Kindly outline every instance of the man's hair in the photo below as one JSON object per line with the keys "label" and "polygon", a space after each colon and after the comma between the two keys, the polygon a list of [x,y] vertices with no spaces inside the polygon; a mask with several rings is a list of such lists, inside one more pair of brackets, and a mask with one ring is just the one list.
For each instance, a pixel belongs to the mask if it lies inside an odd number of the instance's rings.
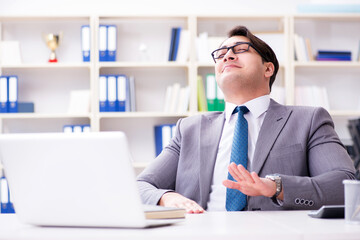
{"label": "man's hair", "polygon": [[272,76],[271,75],[269,83],[270,91],[271,91],[272,84],[274,83],[279,67],[279,64],[276,56],[274,52],[268,44],[254,35],[244,26],[237,26],[235,27],[229,31],[228,36],[229,38],[235,36],[242,36],[247,37],[257,50],[261,53],[263,62],[270,62],[274,64],[274,72]]}

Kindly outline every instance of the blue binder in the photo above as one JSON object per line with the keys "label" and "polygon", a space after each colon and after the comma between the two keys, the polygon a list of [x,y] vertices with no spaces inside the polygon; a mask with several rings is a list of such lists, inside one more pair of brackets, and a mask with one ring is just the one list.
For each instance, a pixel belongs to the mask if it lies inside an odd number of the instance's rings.
{"label": "blue binder", "polygon": [[106,106],[108,105],[107,100],[107,76],[105,75],[100,75],[99,78],[99,111],[102,112],[106,112],[108,107]]}
{"label": "blue binder", "polygon": [[176,36],[176,28],[172,28],[171,31],[171,39],[169,53],[168,61],[173,61],[173,57],[174,47]]}
{"label": "blue binder", "polygon": [[85,124],[87,125],[82,125],[82,132],[91,132],[91,129],[89,124]]}
{"label": "blue binder", "polygon": [[176,61],[179,45],[181,30],[181,29],[179,26],[177,29],[176,27],[176,32],[174,45],[174,49],[173,54],[172,61]]}
{"label": "blue binder", "polygon": [[17,113],[18,111],[18,77],[16,76],[9,76],[8,79],[8,112],[13,113]]}
{"label": "blue binder", "polygon": [[0,113],[7,113],[8,111],[8,77],[6,76],[0,76]]}
{"label": "blue binder", "polygon": [[5,177],[1,177],[0,180],[0,190],[1,208],[1,213],[15,213],[14,208],[14,207],[11,201],[9,187],[7,181]]}
{"label": "blue binder", "polygon": [[107,61],[116,61],[117,40],[117,30],[116,25],[107,25],[107,53],[108,53],[107,57]]}
{"label": "blue binder", "polygon": [[66,133],[72,133],[73,131],[73,125],[64,125],[63,128],[63,132]]}
{"label": "blue binder", "polygon": [[82,125],[73,125],[73,133],[82,133]]}
{"label": "blue binder", "polygon": [[158,156],[162,151],[169,143],[174,134],[173,133],[175,125],[176,124],[165,124],[161,125],[155,126],[155,144],[156,156]]}
{"label": "blue binder", "polygon": [[128,101],[127,96],[127,90],[128,86],[127,81],[128,81],[126,75],[118,75],[117,78],[117,108],[116,110],[120,112],[125,112],[126,110],[126,102]]}
{"label": "blue binder", "polygon": [[107,44],[107,26],[105,25],[99,25],[99,57],[99,61],[107,61],[108,57]]}
{"label": "blue binder", "polygon": [[117,90],[117,76],[113,75],[108,75],[107,78],[107,98],[108,106],[107,111],[112,112],[116,111],[116,104],[117,98],[116,94]]}
{"label": "blue binder", "polygon": [[91,40],[90,26],[88,25],[83,25],[81,28],[81,34],[82,46],[82,50],[83,62],[90,62],[90,50]]}

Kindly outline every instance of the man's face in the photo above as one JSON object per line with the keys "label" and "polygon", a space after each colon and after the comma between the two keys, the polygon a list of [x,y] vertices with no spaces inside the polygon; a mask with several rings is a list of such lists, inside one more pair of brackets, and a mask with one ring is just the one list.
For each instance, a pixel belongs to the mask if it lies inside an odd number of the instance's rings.
{"label": "man's face", "polygon": [[[240,91],[244,90],[254,92],[256,92],[260,89],[267,89],[270,81],[264,77],[265,75],[266,67],[263,63],[261,57],[254,48],[250,47],[248,51],[236,54],[230,49],[221,59],[217,59],[215,66],[216,79],[219,86],[224,92],[225,96],[238,93]],[[229,47],[241,42],[250,42],[249,39],[243,36],[234,36],[226,40],[225,40],[221,47]]]}

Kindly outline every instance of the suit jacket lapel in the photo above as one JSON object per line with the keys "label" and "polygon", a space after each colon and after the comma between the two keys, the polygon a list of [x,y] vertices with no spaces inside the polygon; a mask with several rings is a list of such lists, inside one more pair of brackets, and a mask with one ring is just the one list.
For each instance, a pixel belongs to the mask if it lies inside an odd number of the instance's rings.
{"label": "suit jacket lapel", "polygon": [[211,116],[204,115],[201,122],[200,131],[199,141],[200,141],[199,147],[200,159],[200,174],[199,178],[200,196],[202,206],[207,206],[207,204],[209,197],[210,188],[212,181],[214,166],[216,159],[219,144],[222,132],[225,119],[225,114],[223,113],[218,115],[209,115]]}
{"label": "suit jacket lapel", "polygon": [[270,102],[269,108],[266,114],[264,121],[260,130],[258,138],[255,149],[252,171],[253,171],[259,174],[270,151],[272,147],[291,114],[292,111],[288,109],[284,106],[279,104],[272,100]]}

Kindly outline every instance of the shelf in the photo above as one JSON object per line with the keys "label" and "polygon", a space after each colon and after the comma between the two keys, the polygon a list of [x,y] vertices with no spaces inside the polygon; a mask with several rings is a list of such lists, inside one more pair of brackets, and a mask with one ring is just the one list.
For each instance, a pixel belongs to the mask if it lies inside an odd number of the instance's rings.
{"label": "shelf", "polygon": [[[42,15],[35,16],[29,15],[20,16],[0,16],[0,41],[20,41],[23,64],[10,64],[0,65],[1,75],[19,75],[19,96],[23,102],[34,102],[39,113],[12,113],[0,114],[0,131],[5,132],[60,131],[64,124],[91,124],[92,131],[125,131],[129,138],[129,145],[135,158],[133,164],[135,168],[145,168],[148,164],[148,160],[153,157],[154,144],[153,127],[160,124],[174,123],[180,118],[201,114],[198,110],[197,90],[197,75],[204,77],[214,71],[215,63],[211,61],[210,54],[201,62],[197,61],[196,40],[200,33],[207,32],[209,37],[225,37],[228,31],[237,24],[246,25],[254,34],[277,33],[283,35],[284,43],[278,46],[283,56],[276,84],[285,88],[286,103],[293,104],[295,100],[295,87],[305,85],[314,85],[327,88],[330,100],[330,105],[337,111],[330,111],[331,116],[340,122],[353,117],[360,117],[360,110],[341,110],[343,105],[350,109],[357,109],[358,97],[356,91],[360,86],[359,76],[360,62],[319,61],[305,62],[294,61],[293,50],[293,35],[296,33],[313,40],[313,51],[323,46],[327,48],[342,46],[350,48],[354,58],[357,54],[358,48],[360,14],[251,14],[229,15],[206,14],[192,15],[149,14],[99,15],[68,15],[58,16]],[[104,74],[112,75],[123,74],[134,77],[137,102],[139,112],[99,112],[99,76]],[[99,62],[98,42],[99,38],[98,24],[113,24],[118,26],[117,51],[117,62]],[[189,112],[177,113],[162,112],[166,88],[176,83],[190,87]],[[188,62],[167,62],[171,37],[171,28],[176,26],[187,29],[190,36],[189,57]],[[77,90],[89,90],[91,95],[90,106],[91,112],[87,114],[66,114],[67,107],[71,101],[71,93]],[[58,54],[60,63],[47,63],[50,52],[41,39],[42,32],[58,32],[64,31],[63,47]],[[80,31],[82,25],[90,25],[91,35],[91,62],[81,62],[81,36]],[[138,48],[144,42],[147,47],[146,57]],[[337,35],[340,30],[345,30],[347,39]],[[64,113],[47,113],[55,111]],[[141,126],[141,132],[136,126]]]}
{"label": "shelf", "polygon": [[336,117],[360,117],[360,110],[347,110],[349,111],[343,110],[330,110],[329,112],[331,116]]}
{"label": "shelf", "polygon": [[1,68],[6,69],[39,69],[64,68],[70,68],[68,69],[75,68],[91,68],[91,64],[89,63],[40,63],[36,64],[25,64],[11,65],[7,65],[5,64],[1,66]]}
{"label": "shelf", "polygon": [[126,68],[124,67],[131,68],[169,68],[180,67],[185,68],[189,67],[189,63],[171,62],[124,62],[100,62],[99,65],[100,68],[110,68],[121,67]]}
{"label": "shelf", "polygon": [[32,14],[27,15],[25,14],[20,16],[12,15],[7,16],[5,15],[0,16],[0,21],[29,21],[48,20],[89,20],[91,16],[87,15],[78,15],[74,16],[70,15],[30,15]]}
{"label": "shelf", "polygon": [[356,61],[311,61],[307,62],[295,62],[294,65],[296,67],[317,67],[315,68],[322,67],[360,67],[360,62]]}
{"label": "shelf", "polygon": [[[145,168],[150,164],[147,162],[132,162],[132,166],[135,168]],[[1,168],[1,164],[0,166]]]}
{"label": "shelf", "polygon": [[308,20],[337,20],[335,21],[342,20],[349,20],[354,21],[352,20],[356,19],[360,20],[360,15],[358,14],[339,13],[320,13],[316,14],[311,13],[307,14],[298,14],[294,15],[294,18],[297,20],[303,19]]}
{"label": "shelf", "polygon": [[102,118],[143,118],[162,117],[166,117],[164,118],[171,117],[186,117],[190,115],[190,113],[189,112],[185,113],[174,113],[154,112],[113,112],[105,113],[101,112],[103,113],[99,113],[99,117]]}
{"label": "shelf", "polygon": [[54,114],[36,113],[4,113],[0,114],[0,119],[56,119],[63,118],[61,119],[68,118],[89,118],[91,117],[90,114],[74,114],[58,113]]}
{"label": "shelf", "polygon": [[[215,67],[215,63],[213,62],[211,63],[197,63],[196,66],[197,68],[202,67],[207,68],[211,68],[209,67],[213,68]],[[286,67],[282,64],[279,64],[279,68],[284,68]]]}

